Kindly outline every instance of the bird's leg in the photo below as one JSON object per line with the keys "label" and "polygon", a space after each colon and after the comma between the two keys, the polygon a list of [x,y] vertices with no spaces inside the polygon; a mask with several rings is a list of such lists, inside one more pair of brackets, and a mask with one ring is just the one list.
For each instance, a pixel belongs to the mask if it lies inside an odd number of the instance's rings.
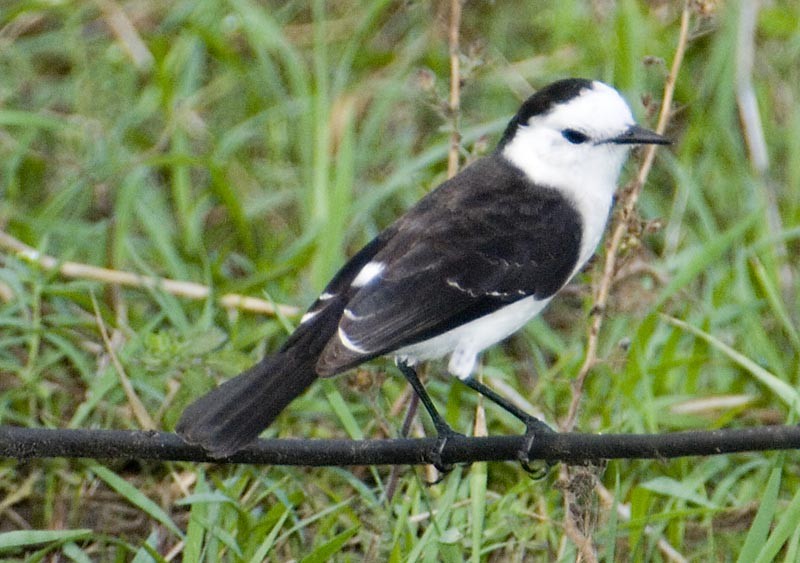
{"label": "bird's leg", "polygon": [[522,421],[526,426],[525,441],[523,446],[518,453],[518,458],[523,468],[530,474],[539,474],[542,472],[531,466],[529,455],[532,446],[536,435],[548,434],[554,432],[547,424],[535,417],[523,411],[498,394],[493,390],[484,384],[472,377],[460,380],[472,389],[484,396]]}
{"label": "bird's leg", "polygon": [[455,436],[460,436],[460,434],[453,430],[436,409],[430,397],[427,393],[420,381],[416,371],[404,361],[398,361],[397,365],[404,377],[412,387],[430,416],[437,433],[437,442],[432,452],[429,453],[431,463],[442,473],[446,473],[452,470],[452,465],[443,463],[441,457],[443,451],[446,443],[449,438]]}

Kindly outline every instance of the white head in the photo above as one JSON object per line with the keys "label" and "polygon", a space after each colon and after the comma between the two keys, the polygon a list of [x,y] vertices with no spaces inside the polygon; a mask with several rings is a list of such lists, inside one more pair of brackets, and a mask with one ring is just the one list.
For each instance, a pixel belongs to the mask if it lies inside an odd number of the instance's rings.
{"label": "white head", "polygon": [[628,105],[617,91],[604,83],[580,79],[566,79],[551,84],[540,90],[526,101],[509,124],[498,146],[498,152],[526,173],[532,181],[573,192],[577,190],[601,190],[611,197],[616,186],[620,170],[632,144],[668,144],[668,140],[660,135],[637,126]]}

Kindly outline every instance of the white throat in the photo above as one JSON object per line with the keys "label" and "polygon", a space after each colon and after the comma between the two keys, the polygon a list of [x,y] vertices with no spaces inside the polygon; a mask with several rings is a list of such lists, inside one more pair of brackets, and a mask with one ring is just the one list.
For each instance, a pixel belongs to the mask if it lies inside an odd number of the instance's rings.
{"label": "white throat", "polygon": [[[548,112],[531,117],[527,123],[521,123],[511,138],[502,149],[502,156],[524,172],[531,182],[558,190],[572,202],[581,215],[583,226],[582,241],[577,271],[594,251],[603,233],[622,166],[630,146],[606,142],[625,132],[635,122],[629,108],[617,91],[599,82],[595,82],[574,99],[556,106]],[[588,137],[586,142],[574,143],[565,138],[564,132],[571,130],[579,132]]]}
{"label": "white throat", "polygon": [[[562,158],[550,151],[536,150],[534,138],[530,144],[523,138],[528,131],[520,130],[514,140],[504,148],[502,155],[525,173],[529,180],[538,185],[556,189],[571,201],[580,214],[583,228],[580,251],[576,271],[580,269],[594,252],[604,232],[624,157],[624,151],[619,151],[619,147],[608,146],[609,152],[604,159],[591,158],[586,160],[583,165],[564,166]],[[543,152],[550,157],[541,157]],[[621,156],[616,153],[622,152]]]}

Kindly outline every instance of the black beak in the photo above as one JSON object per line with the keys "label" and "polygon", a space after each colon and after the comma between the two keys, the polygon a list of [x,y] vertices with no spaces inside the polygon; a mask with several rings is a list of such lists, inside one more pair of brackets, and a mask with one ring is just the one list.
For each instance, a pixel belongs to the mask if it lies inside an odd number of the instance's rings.
{"label": "black beak", "polygon": [[666,145],[671,144],[671,140],[653,131],[644,128],[637,125],[632,125],[627,131],[616,137],[609,139],[607,142],[615,144],[651,144]]}

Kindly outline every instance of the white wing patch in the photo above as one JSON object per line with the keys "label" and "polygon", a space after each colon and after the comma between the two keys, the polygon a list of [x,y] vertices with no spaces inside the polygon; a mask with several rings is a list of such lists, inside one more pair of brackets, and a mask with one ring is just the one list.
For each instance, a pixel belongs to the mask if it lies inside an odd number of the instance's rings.
{"label": "white wing patch", "polygon": [[369,262],[362,268],[354,279],[351,284],[352,287],[363,287],[380,275],[386,266],[384,263],[378,262]]}
{"label": "white wing patch", "polygon": [[305,313],[300,320],[300,324],[303,324],[311,320],[319,314],[325,307],[322,303],[336,297],[337,294],[333,293],[323,292],[318,298],[314,305],[315,308]]}
{"label": "white wing patch", "polygon": [[356,321],[358,321],[365,318],[365,316],[357,315],[354,313],[348,308],[346,308],[343,312],[343,316],[349,320]]}
{"label": "white wing patch", "polygon": [[340,326],[338,329],[338,338],[346,348],[354,352],[361,354],[368,354],[369,352],[352,342]]}
{"label": "white wing patch", "polygon": [[313,310],[315,311],[310,311],[304,314],[301,319],[300,322],[302,324],[307,322],[313,319],[319,312],[319,310]]}
{"label": "white wing patch", "polygon": [[446,282],[449,286],[454,288],[461,292],[466,293],[471,297],[477,297],[477,293],[470,289],[462,287],[458,282],[452,278],[446,278]]}

